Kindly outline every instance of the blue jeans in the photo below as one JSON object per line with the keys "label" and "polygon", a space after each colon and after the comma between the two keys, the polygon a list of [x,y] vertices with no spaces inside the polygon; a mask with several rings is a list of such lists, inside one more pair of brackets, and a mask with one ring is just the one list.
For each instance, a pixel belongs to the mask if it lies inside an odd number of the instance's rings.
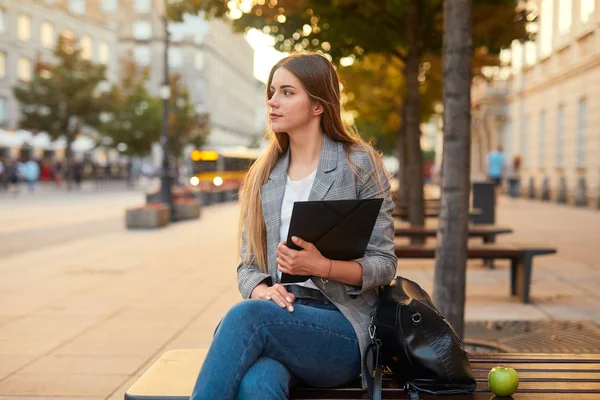
{"label": "blue jeans", "polygon": [[358,341],[352,325],[334,305],[321,303],[313,300],[297,299],[294,303],[294,311],[290,312],[267,300],[244,300],[232,307],[220,322],[194,387],[191,400],[210,399],[230,400],[237,399],[287,399],[291,387],[300,380],[313,386],[330,387],[348,383],[359,377],[361,358]]}

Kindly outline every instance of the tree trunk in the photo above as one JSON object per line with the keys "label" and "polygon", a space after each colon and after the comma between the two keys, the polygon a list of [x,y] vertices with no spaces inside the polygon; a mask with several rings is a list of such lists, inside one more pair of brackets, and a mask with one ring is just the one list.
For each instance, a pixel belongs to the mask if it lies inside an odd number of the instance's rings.
{"label": "tree trunk", "polygon": [[470,163],[470,122],[471,101],[470,94],[471,78],[472,44],[471,26],[472,0],[447,0],[444,2],[443,85],[444,120],[441,210],[434,280],[434,301],[440,311],[454,327],[458,335],[462,338],[464,333],[464,322],[467,234]]}
{"label": "tree trunk", "polygon": [[398,169],[396,176],[398,181],[398,185],[396,201],[396,208],[400,209],[407,206],[408,199],[407,190],[407,176],[406,171],[407,167],[406,156],[406,131],[404,122],[405,120],[405,108],[403,107],[401,111],[402,119],[402,125],[398,133],[397,140],[397,147]]}
{"label": "tree trunk", "polygon": [[404,71],[407,89],[405,105],[405,118],[404,122],[407,145],[406,153],[407,157],[408,193],[408,205],[409,221],[412,226],[424,226],[422,156],[420,138],[419,83],[418,79],[421,50],[419,15],[419,0],[410,0],[408,4],[407,32],[408,44],[408,53]]}

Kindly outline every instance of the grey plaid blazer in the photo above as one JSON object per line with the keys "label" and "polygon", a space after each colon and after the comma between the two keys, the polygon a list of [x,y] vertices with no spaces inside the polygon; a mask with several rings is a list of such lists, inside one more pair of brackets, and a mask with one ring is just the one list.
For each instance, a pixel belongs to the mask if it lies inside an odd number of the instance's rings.
{"label": "grey plaid blazer", "polygon": [[[357,167],[361,179],[358,179],[348,164],[343,145],[330,139],[325,134],[316,175],[308,200],[335,200],[383,197],[384,200],[364,256],[356,261],[362,265],[362,287],[355,287],[335,281],[317,278],[313,280],[319,289],[332,301],[351,323],[357,335],[362,356],[369,342],[368,328],[370,321],[370,314],[376,309],[377,295],[375,290],[378,286],[390,283],[396,274],[397,260],[394,250],[394,225],[392,216],[393,206],[390,193],[390,186],[382,166],[380,176],[374,176],[374,168],[367,154],[363,151],[352,151],[350,157]],[[289,156],[289,150],[277,162],[271,171],[267,182],[261,189],[262,205],[267,235],[268,275],[262,272],[255,263],[241,263],[238,267],[238,285],[242,295],[246,300],[258,284],[265,281],[270,285],[278,281],[277,272],[276,251],[279,241],[280,213],[285,190]],[[248,250],[243,234],[241,253],[243,261]],[[383,183],[379,186],[383,191],[377,189],[376,179]],[[363,376],[362,385],[366,388],[366,382]]]}

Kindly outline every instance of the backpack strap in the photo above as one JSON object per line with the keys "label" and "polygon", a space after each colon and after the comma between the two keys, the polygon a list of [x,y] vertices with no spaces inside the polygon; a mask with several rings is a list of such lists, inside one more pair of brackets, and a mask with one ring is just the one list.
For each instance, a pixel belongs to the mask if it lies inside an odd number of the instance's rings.
{"label": "backpack strap", "polygon": [[[373,316],[369,328],[369,333],[371,340],[371,342],[365,350],[363,361],[364,370],[368,372],[365,377],[370,400],[382,400],[382,366],[380,356],[381,341],[376,338],[376,327]],[[373,361],[373,365],[369,365],[369,356],[370,354]]]}

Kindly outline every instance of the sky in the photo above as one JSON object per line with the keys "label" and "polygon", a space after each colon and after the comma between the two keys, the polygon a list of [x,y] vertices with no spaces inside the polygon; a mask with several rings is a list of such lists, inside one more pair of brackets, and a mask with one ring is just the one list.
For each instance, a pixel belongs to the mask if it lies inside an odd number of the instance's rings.
{"label": "sky", "polygon": [[255,53],[254,58],[254,74],[256,78],[265,83],[266,83],[271,68],[276,62],[288,54],[276,51],[273,47],[274,39],[268,35],[256,29],[251,29],[246,34],[246,39],[254,49]]}

